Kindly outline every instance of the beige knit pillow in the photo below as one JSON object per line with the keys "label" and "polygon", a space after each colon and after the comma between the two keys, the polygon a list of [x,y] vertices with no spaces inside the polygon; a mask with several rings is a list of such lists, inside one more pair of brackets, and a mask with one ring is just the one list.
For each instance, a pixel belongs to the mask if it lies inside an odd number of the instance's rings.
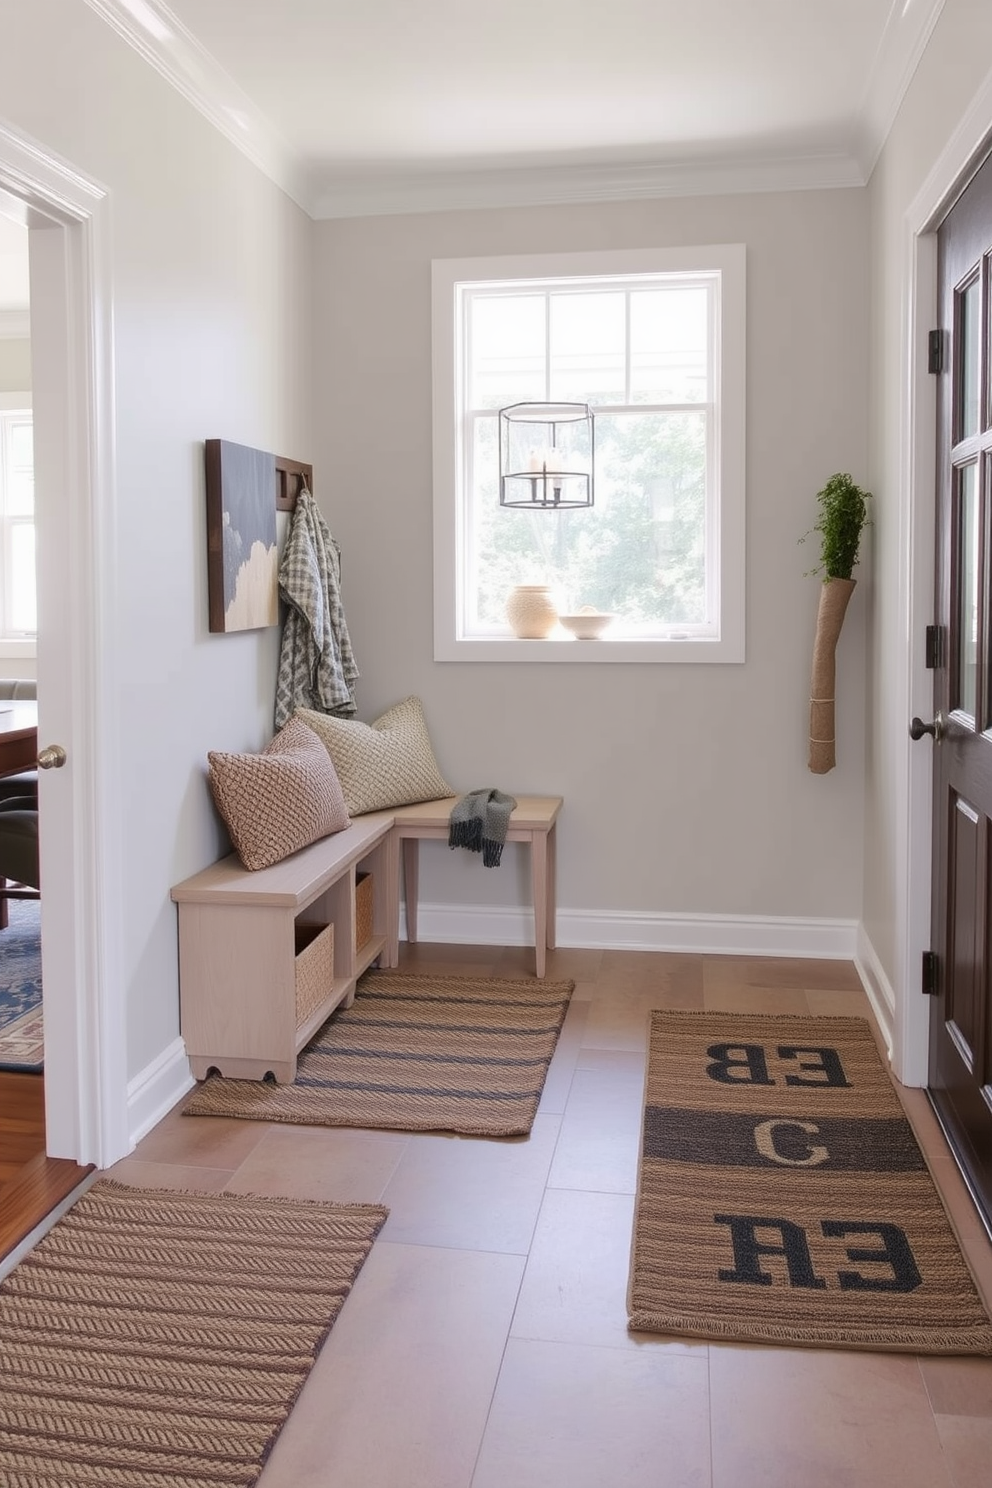
{"label": "beige knit pillow", "polygon": [[354,816],[375,810],[447,797],[456,794],[441,775],[432,749],[420,698],[410,697],[386,711],[370,725],[300,708],[294,716],[304,721],[321,739],[334,765],[350,815]]}
{"label": "beige knit pillow", "polygon": [[265,868],[317,840],[350,826],[350,819],[331,759],[317,736],[301,720],[291,719],[260,754],[209,751],[209,781],[214,800],[228,829],[233,844],[245,867],[251,870]]}

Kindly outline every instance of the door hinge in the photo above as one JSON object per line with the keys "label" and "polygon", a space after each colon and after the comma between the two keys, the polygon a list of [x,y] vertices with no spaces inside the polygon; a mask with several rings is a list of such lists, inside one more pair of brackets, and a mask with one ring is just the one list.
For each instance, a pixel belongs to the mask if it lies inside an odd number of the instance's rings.
{"label": "door hinge", "polygon": [[937,374],[945,371],[945,351],[946,337],[945,332],[939,329],[928,332],[928,373]]}
{"label": "door hinge", "polygon": [[942,667],[944,650],[943,641],[943,627],[938,625],[927,625],[925,633],[925,665],[927,669],[936,669]]}
{"label": "door hinge", "polygon": [[922,960],[921,991],[925,996],[937,996],[938,970],[936,953],[928,950],[923,953]]}

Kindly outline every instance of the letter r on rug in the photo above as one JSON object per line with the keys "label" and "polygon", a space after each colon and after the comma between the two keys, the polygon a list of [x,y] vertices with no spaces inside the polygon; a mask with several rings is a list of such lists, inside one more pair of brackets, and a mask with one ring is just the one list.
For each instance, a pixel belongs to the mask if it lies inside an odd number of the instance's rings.
{"label": "letter r on rug", "polygon": [[[790,1286],[819,1290],[826,1289],[827,1282],[815,1274],[806,1234],[802,1227],[786,1219],[717,1214],[713,1216],[716,1224],[729,1225],[734,1256],[734,1270],[719,1268],[718,1277],[723,1282],[768,1286],[773,1284],[773,1275],[761,1269],[760,1257],[776,1255],[785,1257]],[[780,1244],[761,1242],[756,1234],[758,1229],[779,1231]]]}

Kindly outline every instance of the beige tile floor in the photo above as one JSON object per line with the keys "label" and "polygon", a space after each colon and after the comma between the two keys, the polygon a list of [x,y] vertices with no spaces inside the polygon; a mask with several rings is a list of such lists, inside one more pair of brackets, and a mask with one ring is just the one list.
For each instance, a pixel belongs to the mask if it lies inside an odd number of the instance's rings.
{"label": "beige tile floor", "polygon": [[[170,1114],[111,1175],[142,1184],[385,1203],[391,1213],[259,1481],[264,1488],[733,1488],[992,1488],[992,1360],[736,1346],[627,1333],[624,1301],[634,1198],[647,1012],[663,1006],[870,1014],[855,972],[849,963],[561,950],[550,955],[549,975],[575,978],[576,988],[530,1139],[498,1142],[430,1135],[288,1127]],[[936,1172],[986,1298],[992,1298],[992,1251],[921,1092],[908,1091],[906,1107]],[[404,946],[403,967],[502,975],[528,974],[528,952],[477,948]]]}

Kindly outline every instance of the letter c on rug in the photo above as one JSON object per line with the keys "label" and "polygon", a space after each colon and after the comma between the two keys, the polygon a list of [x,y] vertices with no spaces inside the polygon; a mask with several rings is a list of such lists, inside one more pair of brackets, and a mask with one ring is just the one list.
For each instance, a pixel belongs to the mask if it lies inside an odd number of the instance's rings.
{"label": "letter c on rug", "polygon": [[755,1145],[760,1154],[771,1161],[782,1165],[798,1167],[811,1167],[821,1165],[829,1160],[829,1153],[826,1147],[807,1145],[807,1155],[800,1158],[786,1156],[775,1147],[775,1134],[778,1128],[798,1129],[808,1136],[818,1134],[819,1128],[813,1123],[794,1120],[778,1119],[771,1119],[760,1123],[754,1129]]}

